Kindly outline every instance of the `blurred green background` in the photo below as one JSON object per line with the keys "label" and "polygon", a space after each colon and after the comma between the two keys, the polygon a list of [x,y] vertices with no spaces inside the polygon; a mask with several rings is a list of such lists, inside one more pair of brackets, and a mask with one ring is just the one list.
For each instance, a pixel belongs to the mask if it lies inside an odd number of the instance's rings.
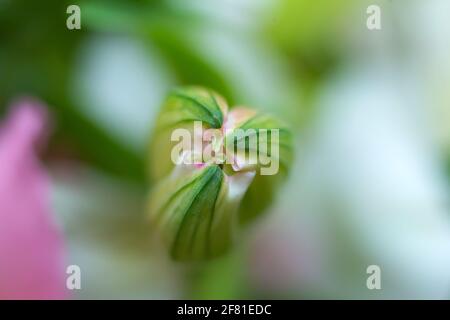
{"label": "blurred green background", "polygon": [[[51,174],[53,203],[68,243],[68,263],[80,265],[83,273],[83,289],[76,293],[79,298],[359,298],[450,298],[450,217],[448,195],[450,161],[450,2],[443,0],[366,0],[222,0],[44,1],[0,0],[0,114],[4,114],[10,100],[20,96],[35,96],[48,104],[52,117],[52,136],[43,158]],[[180,264],[172,262],[150,231],[145,215],[148,190],[146,147],[156,114],[168,90],[177,84],[202,85],[218,91],[233,105],[246,105],[275,113],[293,126],[296,135],[297,159],[292,175],[267,213],[242,235],[237,246],[228,256],[202,264]],[[366,26],[368,4],[378,4],[382,10],[382,30],[370,31]],[[382,290],[368,290],[366,268],[373,263],[382,269]],[[76,3],[81,9],[81,30],[66,29],[67,7]]]}

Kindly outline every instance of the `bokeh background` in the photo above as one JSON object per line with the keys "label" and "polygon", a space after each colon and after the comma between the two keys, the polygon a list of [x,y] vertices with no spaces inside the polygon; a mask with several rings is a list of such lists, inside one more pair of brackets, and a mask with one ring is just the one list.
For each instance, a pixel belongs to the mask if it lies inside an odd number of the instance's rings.
{"label": "bokeh background", "polygon": [[[66,262],[82,267],[82,289],[74,292],[74,298],[191,298],[195,299],[232,298],[277,298],[372,299],[391,298],[450,299],[450,212],[449,207],[450,145],[450,2],[446,0],[228,0],[40,1],[0,0],[0,115],[5,116],[11,101],[22,96],[34,96],[47,104],[51,119],[49,143],[40,155],[51,178],[51,203],[66,244]],[[172,262],[157,239],[151,234],[145,211],[148,193],[152,187],[147,178],[147,145],[156,115],[168,90],[183,83],[207,86],[223,94],[232,105],[246,105],[275,113],[293,126],[296,138],[296,160],[291,175],[268,211],[251,227],[243,231],[237,246],[226,256],[206,263],[184,264]],[[382,11],[382,30],[369,31],[366,26],[368,4],[378,4]],[[66,29],[66,7],[72,3],[81,6],[81,30]],[[374,263],[382,269],[382,290],[368,290],[366,268]]]}

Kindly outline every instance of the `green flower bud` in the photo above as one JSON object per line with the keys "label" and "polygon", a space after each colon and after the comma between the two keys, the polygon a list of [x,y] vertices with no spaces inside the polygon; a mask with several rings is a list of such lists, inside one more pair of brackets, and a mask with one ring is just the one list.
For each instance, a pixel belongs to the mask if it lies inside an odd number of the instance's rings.
{"label": "green flower bud", "polygon": [[286,177],[292,162],[292,137],[290,132],[282,122],[271,116],[259,113],[252,109],[239,107],[228,112],[228,107],[224,99],[217,94],[204,88],[189,87],[174,90],[167,99],[158,117],[150,147],[150,173],[155,185],[150,198],[150,215],[153,225],[159,229],[170,249],[172,257],[178,260],[196,260],[214,257],[224,253],[232,244],[240,227],[260,214],[272,201],[280,182]]}

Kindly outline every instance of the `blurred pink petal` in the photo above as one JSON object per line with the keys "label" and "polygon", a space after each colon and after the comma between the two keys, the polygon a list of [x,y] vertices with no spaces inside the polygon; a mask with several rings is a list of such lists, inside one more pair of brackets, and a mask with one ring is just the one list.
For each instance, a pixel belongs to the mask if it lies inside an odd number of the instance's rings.
{"label": "blurred pink petal", "polygon": [[38,140],[42,138],[46,121],[46,114],[44,108],[34,101],[26,100],[16,104],[11,108],[11,112],[0,128],[0,299],[61,299],[66,297],[63,258],[63,247],[62,238],[52,219],[52,214],[49,203],[49,183],[44,171],[40,165],[35,154],[35,148]]}

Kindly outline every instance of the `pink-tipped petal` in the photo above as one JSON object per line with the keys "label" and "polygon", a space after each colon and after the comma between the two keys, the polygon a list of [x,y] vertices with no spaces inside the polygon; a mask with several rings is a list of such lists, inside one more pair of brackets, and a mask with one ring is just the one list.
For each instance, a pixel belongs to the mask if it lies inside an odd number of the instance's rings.
{"label": "pink-tipped petal", "polygon": [[228,114],[224,123],[222,127],[223,132],[226,134],[228,133],[227,131],[235,129],[237,127],[255,115],[256,115],[256,111],[255,110],[244,107],[234,107]]}

